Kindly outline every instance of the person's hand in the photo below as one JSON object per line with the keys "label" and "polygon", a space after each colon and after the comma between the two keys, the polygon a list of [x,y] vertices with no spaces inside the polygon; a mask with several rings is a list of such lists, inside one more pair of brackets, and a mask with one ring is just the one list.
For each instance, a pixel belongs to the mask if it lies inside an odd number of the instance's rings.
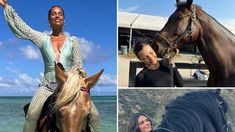
{"label": "person's hand", "polygon": [[7,0],[0,0],[0,4],[4,9],[7,5]]}
{"label": "person's hand", "polygon": [[169,58],[169,63],[173,65],[174,68],[175,66],[175,65],[173,61],[177,55],[178,55],[179,51],[178,49],[172,50],[174,49],[169,49],[169,53],[171,54]]}

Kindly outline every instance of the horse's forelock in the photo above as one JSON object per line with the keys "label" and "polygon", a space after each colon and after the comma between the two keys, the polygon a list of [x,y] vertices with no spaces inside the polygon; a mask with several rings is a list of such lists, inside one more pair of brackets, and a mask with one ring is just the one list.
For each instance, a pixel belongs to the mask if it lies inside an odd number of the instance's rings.
{"label": "horse's forelock", "polygon": [[177,0],[177,4],[176,2],[177,7],[184,6],[190,6],[192,4],[193,0]]}
{"label": "horse's forelock", "polygon": [[67,80],[61,88],[61,90],[57,93],[56,98],[55,106],[54,109],[57,110],[72,100],[80,91],[79,87],[80,87],[79,79],[80,80],[82,78],[80,74],[81,71],[80,71],[73,69],[68,72],[67,71],[68,78]]}

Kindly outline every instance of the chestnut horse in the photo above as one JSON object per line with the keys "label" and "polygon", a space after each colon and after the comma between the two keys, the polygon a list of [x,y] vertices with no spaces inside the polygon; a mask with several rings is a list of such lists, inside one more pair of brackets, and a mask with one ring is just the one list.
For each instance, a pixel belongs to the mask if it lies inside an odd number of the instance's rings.
{"label": "chestnut horse", "polygon": [[180,97],[178,97],[167,105],[165,109],[166,113],[162,116],[162,120],[161,123],[154,132],[233,132],[229,121],[226,114],[228,110],[228,105],[226,101],[220,96],[220,92],[218,91],[213,90],[213,91],[208,90],[206,91],[196,91],[189,93],[186,94]]}
{"label": "chestnut horse", "polygon": [[[54,92],[55,97],[55,101],[53,107],[51,111],[55,113],[55,120],[51,121],[51,123],[57,123],[53,126],[57,128],[50,128],[51,126],[48,129],[48,123],[51,124],[48,120],[49,116],[46,113],[48,112],[42,112],[40,119],[39,118],[37,129],[41,132],[53,131],[68,132],[85,132],[90,131],[89,124],[86,122],[90,122],[88,120],[88,116],[90,115],[91,109],[91,105],[90,90],[95,84],[103,72],[103,70],[102,70],[98,73],[90,77],[86,78],[85,72],[82,71],[78,69],[74,69],[65,74],[58,64],[55,64],[55,68],[56,78],[58,82],[59,83],[55,93]],[[49,106],[44,105],[45,108]],[[48,110],[44,110],[42,111],[46,111]]]}
{"label": "chestnut horse", "polygon": [[170,47],[174,49],[179,47],[182,45],[196,43],[197,46],[205,62],[208,67],[210,74],[207,84],[209,86],[235,86],[235,36],[228,30],[222,25],[218,22],[212,17],[202,10],[199,6],[192,4],[192,0],[188,0],[184,2],[180,2],[180,0],[177,0],[177,8],[173,14],[169,18],[167,22],[159,34],[156,35],[156,39],[153,44],[153,48],[158,44],[158,53],[163,56]]}

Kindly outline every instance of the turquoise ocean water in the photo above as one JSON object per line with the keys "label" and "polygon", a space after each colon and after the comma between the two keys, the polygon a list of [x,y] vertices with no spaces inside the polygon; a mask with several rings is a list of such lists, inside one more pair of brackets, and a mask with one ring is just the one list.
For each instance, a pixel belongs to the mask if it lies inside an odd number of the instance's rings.
{"label": "turquoise ocean water", "polygon": [[[23,106],[31,100],[31,97],[0,97],[0,132],[23,132],[24,115],[23,110]],[[100,114],[100,122],[101,132],[116,132],[116,96],[94,96],[96,97],[92,97],[92,99],[96,106]]]}

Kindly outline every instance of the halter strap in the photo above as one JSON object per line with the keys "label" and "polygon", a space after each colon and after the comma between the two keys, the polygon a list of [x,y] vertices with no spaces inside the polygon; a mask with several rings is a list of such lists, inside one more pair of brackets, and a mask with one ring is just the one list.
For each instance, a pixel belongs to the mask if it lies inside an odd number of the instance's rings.
{"label": "halter strap", "polygon": [[220,99],[216,98],[216,102],[218,103],[218,106],[220,110],[220,112],[225,123],[225,126],[224,124],[223,129],[227,132],[229,132],[230,123],[226,115],[226,114],[223,109],[222,105],[224,102],[218,100]]}
{"label": "halter strap", "polygon": [[176,46],[177,46],[178,43],[188,32],[190,36],[190,41],[193,39],[192,30],[193,25],[192,27],[193,24],[191,23],[196,20],[196,13],[194,5],[191,6],[193,6],[193,10],[191,16],[190,14],[190,19],[188,20],[190,20],[188,25],[185,31],[177,38],[175,38],[177,39],[173,41]]}
{"label": "halter strap", "polygon": [[86,87],[81,87],[80,90],[84,92],[88,92],[86,93],[90,94],[90,89]]}
{"label": "halter strap", "polygon": [[189,34],[190,40],[190,42],[193,38],[192,31],[193,24],[191,23],[194,21],[196,21],[196,14],[195,7],[196,6],[192,5],[193,7],[192,11],[193,10],[191,15],[186,15],[189,16],[190,16],[189,22],[187,27],[184,32],[177,37],[174,41],[171,41],[166,38],[158,33],[157,32],[155,36],[158,37],[166,42],[172,49],[176,49],[177,48],[177,44],[178,44],[180,40],[186,36],[186,34]]}

